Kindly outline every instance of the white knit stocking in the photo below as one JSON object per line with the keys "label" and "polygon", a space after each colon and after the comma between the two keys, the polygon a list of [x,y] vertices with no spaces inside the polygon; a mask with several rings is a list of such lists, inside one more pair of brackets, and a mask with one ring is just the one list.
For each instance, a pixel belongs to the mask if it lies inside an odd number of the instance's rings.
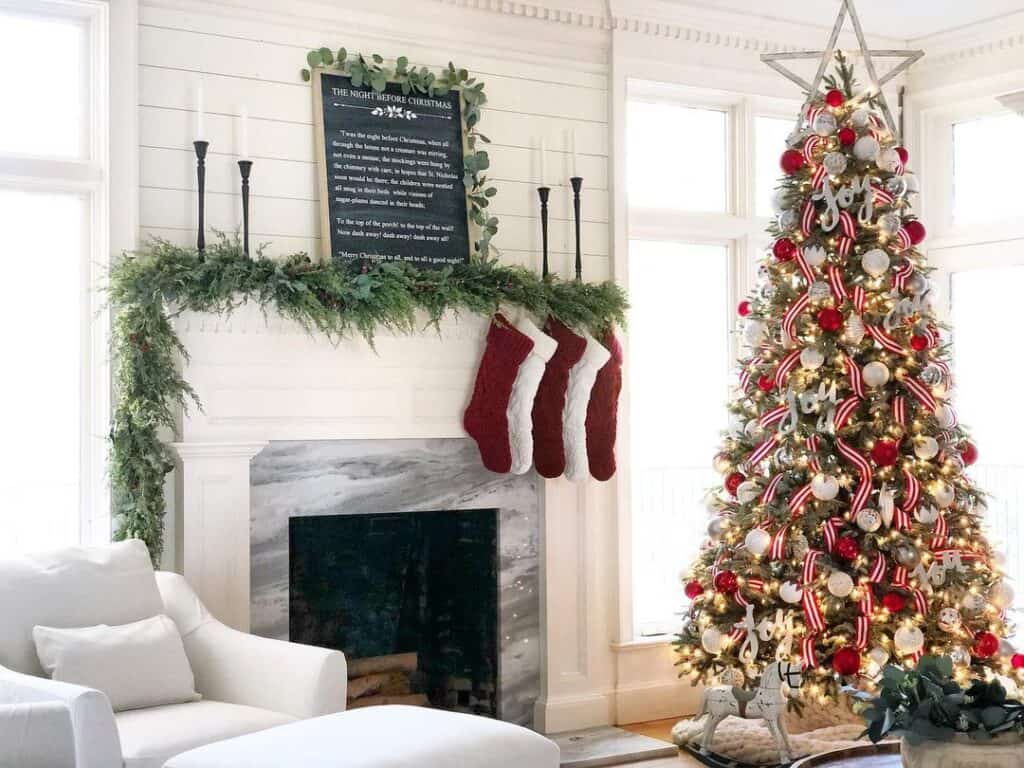
{"label": "white knit stocking", "polygon": [[523,317],[515,324],[515,328],[535,342],[532,351],[519,368],[507,408],[507,417],[512,460],[511,472],[515,474],[523,474],[529,470],[532,464],[534,447],[533,440],[532,410],[536,394],[547,363],[555,353],[558,343],[527,318]]}
{"label": "white knit stocking", "polygon": [[565,408],[563,414],[563,438],[566,460],[565,477],[575,482],[583,481],[590,476],[586,442],[586,415],[591,394],[598,372],[610,360],[610,352],[588,333],[584,331],[581,335],[587,340],[586,348],[582,357],[570,371]]}

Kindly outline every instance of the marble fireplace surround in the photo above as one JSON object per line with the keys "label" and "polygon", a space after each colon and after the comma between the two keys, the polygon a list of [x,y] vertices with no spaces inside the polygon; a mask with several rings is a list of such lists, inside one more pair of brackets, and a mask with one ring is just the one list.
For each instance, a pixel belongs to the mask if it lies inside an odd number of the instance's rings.
{"label": "marble fireplace surround", "polygon": [[439,510],[497,509],[499,513],[499,617],[498,715],[501,719],[530,726],[540,686],[540,576],[539,543],[541,520],[537,476],[533,473],[521,476],[495,475],[482,468],[474,442],[468,439],[416,439],[404,440],[271,441],[251,462],[251,631],[260,635],[288,640],[289,574],[288,522],[290,518],[342,514],[350,515]]}

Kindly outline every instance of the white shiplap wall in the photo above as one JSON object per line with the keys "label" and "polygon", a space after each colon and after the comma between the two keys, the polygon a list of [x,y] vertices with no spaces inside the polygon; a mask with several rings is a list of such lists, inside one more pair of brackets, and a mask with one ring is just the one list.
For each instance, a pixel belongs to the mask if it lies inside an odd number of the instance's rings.
{"label": "white shiplap wall", "polygon": [[501,223],[497,242],[503,261],[539,268],[540,237],[536,192],[539,172],[538,147],[541,136],[547,141],[549,183],[554,187],[551,206],[551,269],[569,276],[574,254],[571,199],[567,178],[571,175],[570,133],[576,131],[580,174],[585,178],[582,236],[585,278],[599,280],[609,278],[608,171],[608,107],[606,75],[551,64],[528,63],[513,55],[506,59],[423,49],[353,34],[327,39],[317,31],[161,7],[143,7],[140,12],[139,51],[140,224],[142,237],[153,235],[183,243],[195,240],[194,106],[196,85],[202,81],[210,147],[207,163],[207,226],[231,233],[240,226],[237,160],[237,117],[243,105],[249,110],[250,151],[254,160],[251,205],[253,242],[269,242],[268,254],[279,255],[301,250],[320,253],[310,86],[298,77],[307,50],[323,44],[391,56],[407,54],[413,63],[441,68],[451,58],[485,82],[489,100],[480,129],[492,140],[490,175],[499,191],[491,206]]}

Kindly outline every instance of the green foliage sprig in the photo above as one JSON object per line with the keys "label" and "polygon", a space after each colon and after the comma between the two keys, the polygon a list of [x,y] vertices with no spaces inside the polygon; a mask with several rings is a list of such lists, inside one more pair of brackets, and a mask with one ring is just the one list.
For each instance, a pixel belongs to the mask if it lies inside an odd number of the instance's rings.
{"label": "green foliage sprig", "polygon": [[891,735],[901,735],[911,744],[919,744],[925,741],[949,741],[960,734],[977,741],[987,741],[998,735],[1015,733],[1024,740],[1024,702],[1007,698],[1007,691],[998,680],[973,680],[965,689],[953,677],[953,661],[948,657],[925,656],[921,659],[915,669],[910,671],[891,664],[884,669],[879,693],[876,697],[864,692],[846,689],[861,702],[857,706],[868,725],[865,734],[875,743]]}
{"label": "green foliage sprig", "polygon": [[108,291],[116,316],[113,333],[116,399],[111,436],[111,476],[117,539],[136,537],[146,542],[155,561],[163,549],[164,477],[173,467],[172,457],[160,434],[175,429],[177,408],[200,403],[179,370],[179,361],[189,359],[173,328],[171,317],[183,311],[227,313],[249,302],[298,322],[308,331],[322,333],[335,340],[356,334],[371,343],[378,328],[409,334],[438,323],[448,311],[490,315],[503,304],[519,306],[539,317],[551,315],[572,326],[588,328],[597,335],[624,321],[627,302],[623,289],[612,283],[591,284],[540,277],[523,268],[482,261],[436,270],[421,270],[403,263],[383,264],[364,271],[354,265],[313,263],[303,252],[277,262],[261,255],[247,259],[238,240],[222,237],[203,253],[156,239],[136,253],[123,256],[112,266]]}
{"label": "green foliage sprig", "polygon": [[398,83],[404,96],[413,93],[434,97],[446,95],[453,90],[459,90],[465,143],[463,180],[469,205],[469,218],[479,229],[479,237],[474,244],[479,255],[485,259],[490,253],[492,239],[498,232],[498,219],[487,211],[491,198],[497,194],[497,189],[490,184],[485,173],[489,167],[489,155],[478,144],[490,144],[490,139],[478,130],[482,108],[487,102],[484,85],[463,68],[457,68],[450,61],[447,68],[437,74],[424,66],[410,66],[406,56],[397,57],[393,68],[386,67],[383,56],[375,53],[368,58],[360,52],[351,57],[345,48],[339,48],[336,53],[328,47],[308,51],[306,59],[309,67],[301,70],[302,80],[309,82],[312,77],[312,70],[319,68],[332,69],[351,77],[353,88],[369,87],[381,94],[389,82]]}

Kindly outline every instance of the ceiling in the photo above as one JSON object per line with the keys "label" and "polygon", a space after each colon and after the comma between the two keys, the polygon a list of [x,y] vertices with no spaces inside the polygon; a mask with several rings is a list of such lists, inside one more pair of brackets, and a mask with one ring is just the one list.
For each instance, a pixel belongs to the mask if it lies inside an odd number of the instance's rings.
{"label": "ceiling", "polygon": [[[857,0],[856,7],[866,33],[900,39],[913,39],[959,28],[1024,10],[1023,0],[903,0]],[[740,12],[765,18],[831,27],[834,22],[839,6],[838,0],[676,0],[690,7]]]}

